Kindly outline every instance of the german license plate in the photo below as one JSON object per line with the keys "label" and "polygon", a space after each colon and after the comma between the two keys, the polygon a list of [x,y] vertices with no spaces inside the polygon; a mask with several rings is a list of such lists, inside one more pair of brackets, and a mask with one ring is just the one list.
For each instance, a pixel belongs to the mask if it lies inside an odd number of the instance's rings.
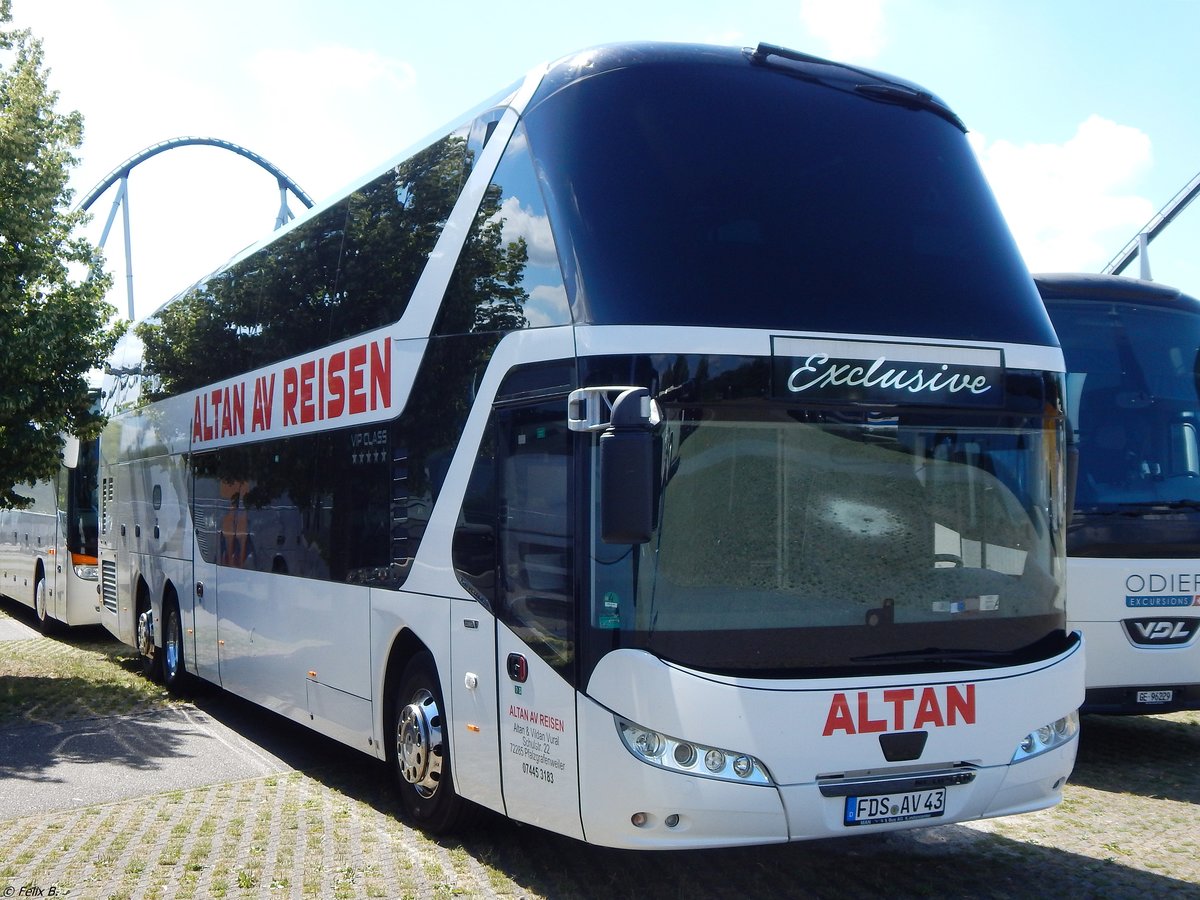
{"label": "german license plate", "polygon": [[844,826],[857,826],[922,819],[943,816],[945,807],[945,787],[936,789],[871,796],[850,796],[845,799]]}
{"label": "german license plate", "polygon": [[1166,703],[1173,701],[1173,690],[1145,690],[1137,692],[1137,703],[1142,704]]}

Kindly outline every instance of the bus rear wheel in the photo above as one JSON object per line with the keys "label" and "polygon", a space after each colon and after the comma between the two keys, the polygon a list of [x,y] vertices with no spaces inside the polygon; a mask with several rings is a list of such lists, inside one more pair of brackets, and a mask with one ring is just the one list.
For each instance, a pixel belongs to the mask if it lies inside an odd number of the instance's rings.
{"label": "bus rear wheel", "polygon": [[456,792],[453,784],[449,746],[448,724],[444,712],[445,708],[435,666],[431,655],[424,651],[414,657],[405,668],[395,700],[388,754],[395,772],[402,806],[409,819],[431,834],[444,834],[454,830],[462,821],[467,803]]}
{"label": "bus rear wheel", "polygon": [[153,613],[148,601],[142,598],[139,602],[139,610],[136,620],[136,633],[135,637],[142,662],[143,673],[152,680],[160,682],[162,675],[162,656],[154,642],[154,622]]}
{"label": "bus rear wheel", "polygon": [[177,605],[173,602],[169,602],[164,612],[163,635],[163,646],[161,652],[161,667],[163,685],[172,693],[178,693],[186,686],[187,676],[184,660],[183,637],[180,614]]}

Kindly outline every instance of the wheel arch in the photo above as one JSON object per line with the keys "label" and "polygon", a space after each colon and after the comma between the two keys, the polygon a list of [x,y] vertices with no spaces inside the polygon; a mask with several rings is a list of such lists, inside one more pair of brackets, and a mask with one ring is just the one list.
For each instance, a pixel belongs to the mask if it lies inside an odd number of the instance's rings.
{"label": "wheel arch", "polygon": [[[400,681],[409,662],[421,652],[431,652],[429,647],[410,628],[402,628],[394,638],[389,650],[382,687],[380,733],[384,738],[384,748],[390,753],[387,736],[395,711],[395,698]],[[437,675],[441,680],[441,671]]]}

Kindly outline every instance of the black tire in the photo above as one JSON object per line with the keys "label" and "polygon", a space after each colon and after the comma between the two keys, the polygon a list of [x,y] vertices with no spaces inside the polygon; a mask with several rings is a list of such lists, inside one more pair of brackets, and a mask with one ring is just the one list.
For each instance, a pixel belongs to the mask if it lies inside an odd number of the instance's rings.
{"label": "black tire", "polygon": [[465,824],[471,805],[457,794],[453,782],[449,745],[448,722],[435,664],[428,651],[415,655],[406,667],[393,701],[389,724],[388,758],[396,777],[401,803],[407,817],[424,831],[437,835],[446,834]]}
{"label": "black tire", "polygon": [[48,612],[45,577],[43,572],[39,570],[36,575],[34,593],[34,610],[39,630],[44,635],[48,636],[54,634],[57,629],[57,621]]}
{"label": "black tire", "polygon": [[177,694],[185,690],[188,684],[188,675],[185,665],[183,633],[180,615],[177,604],[170,600],[164,607],[164,618],[162,634],[163,645],[158,654],[161,659],[162,683],[172,693]]}

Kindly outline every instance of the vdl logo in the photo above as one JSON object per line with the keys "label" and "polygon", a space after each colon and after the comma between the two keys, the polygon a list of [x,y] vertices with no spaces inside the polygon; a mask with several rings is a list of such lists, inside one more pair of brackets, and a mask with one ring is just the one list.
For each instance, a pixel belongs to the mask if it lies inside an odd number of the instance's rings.
{"label": "vdl logo", "polygon": [[1200,625],[1200,619],[1192,618],[1147,618],[1143,619],[1129,619],[1122,621],[1132,643],[1142,646],[1166,646],[1186,644],[1194,638]]}

